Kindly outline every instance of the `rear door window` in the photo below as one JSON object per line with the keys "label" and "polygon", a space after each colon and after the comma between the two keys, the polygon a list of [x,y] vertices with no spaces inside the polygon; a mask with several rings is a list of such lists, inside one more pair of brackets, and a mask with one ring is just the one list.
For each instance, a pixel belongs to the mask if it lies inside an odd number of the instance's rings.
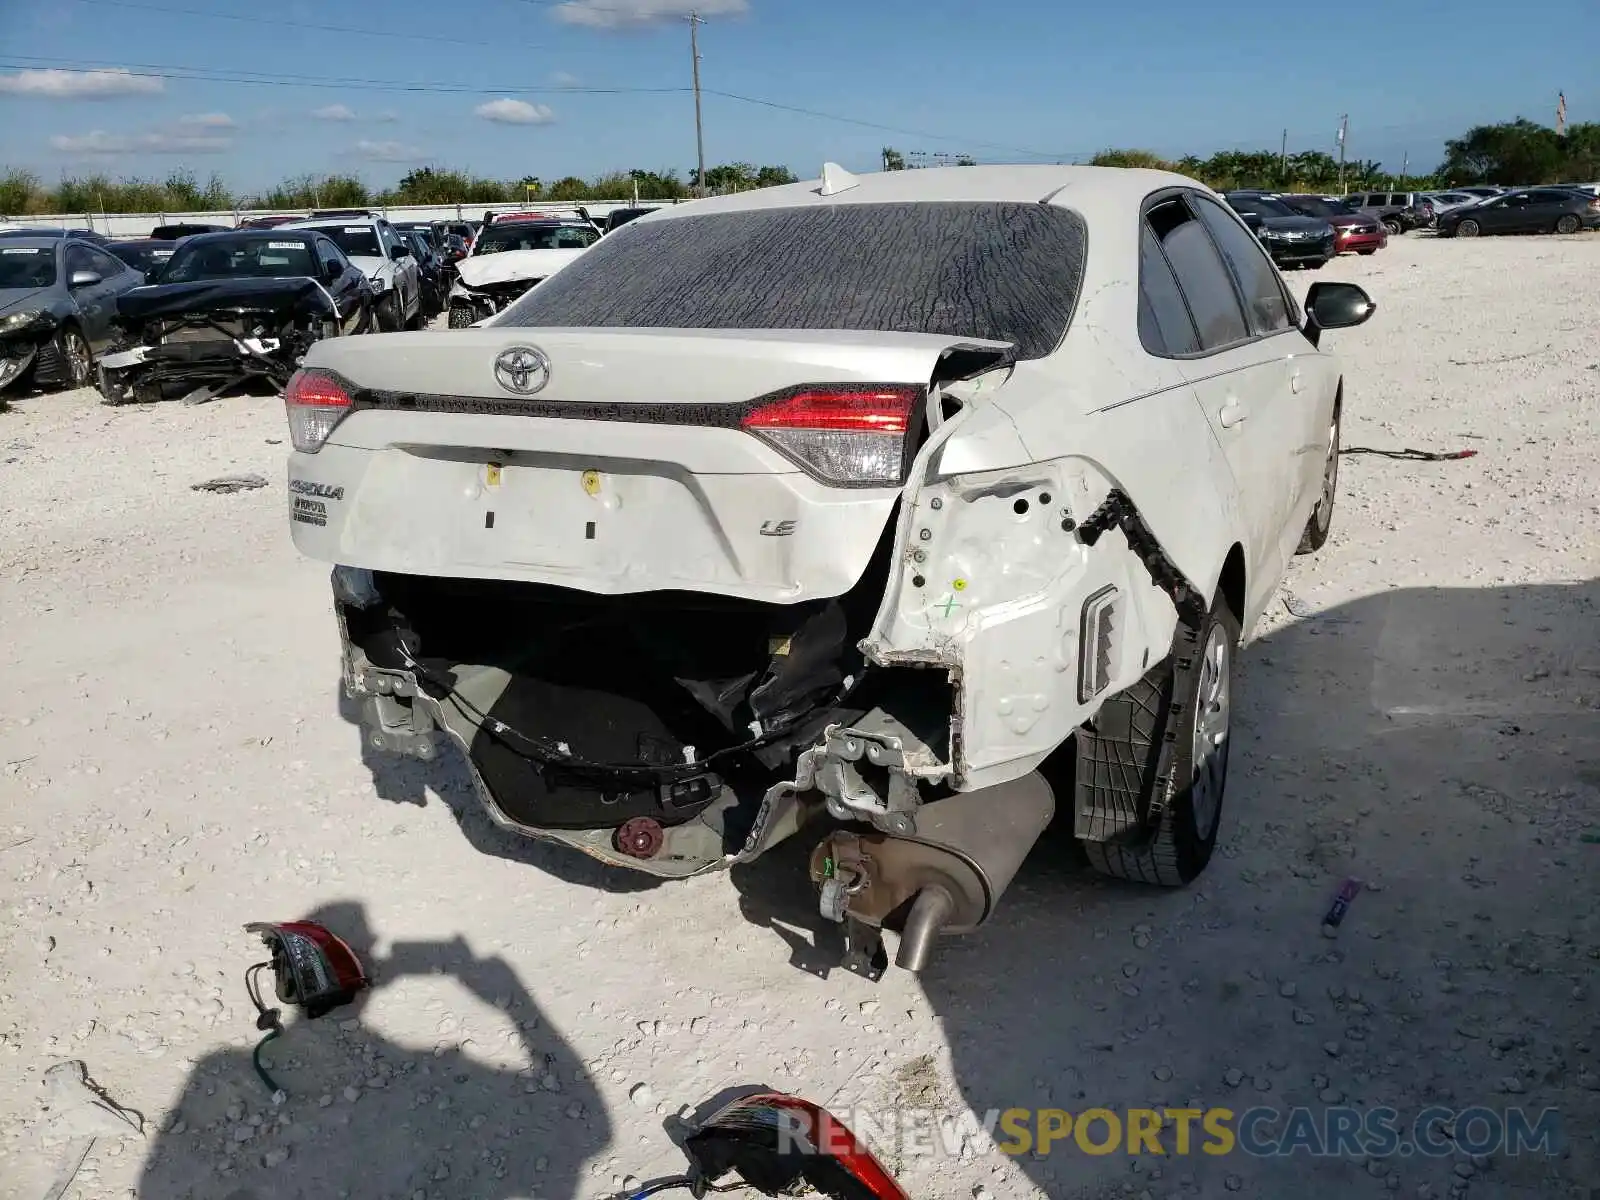
{"label": "rear door window", "polygon": [[1258,334],[1278,332],[1291,327],[1288,304],[1278,277],[1259,240],[1224,211],[1221,206],[1203,196],[1195,195],[1189,198],[1216,242],[1245,300],[1252,330]]}
{"label": "rear door window", "polygon": [[1163,357],[1196,354],[1202,348],[1183,295],[1153,231],[1146,223],[1141,234],[1138,323],[1141,342],[1148,353]]}
{"label": "rear door window", "polygon": [[1155,204],[1147,215],[1148,224],[1163,249],[1192,315],[1204,350],[1216,350],[1245,340],[1251,335],[1229,272],[1205,228],[1181,199],[1174,198]]}
{"label": "rear door window", "polygon": [[1083,218],[1071,209],[1038,203],[940,202],[936,203],[867,203],[756,209],[640,222],[623,237],[607,237],[509,308],[496,325],[635,328],[862,330],[938,334],[1012,342],[1020,359],[1051,354],[1064,335],[1080,289],[1087,233]]}

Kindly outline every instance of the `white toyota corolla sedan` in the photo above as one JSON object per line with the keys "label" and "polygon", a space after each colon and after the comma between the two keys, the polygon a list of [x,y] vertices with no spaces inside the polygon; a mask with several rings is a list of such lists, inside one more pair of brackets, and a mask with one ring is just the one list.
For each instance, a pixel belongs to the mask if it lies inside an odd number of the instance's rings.
{"label": "white toyota corolla sedan", "polygon": [[1226,777],[1235,656],[1295,554],[1322,546],[1333,516],[1344,376],[1319,334],[1365,321],[1374,304],[1353,284],[1315,283],[1303,314],[1256,238],[1212,191],[1186,177],[1143,170],[1038,166],[917,170],[856,177],[829,163],[818,180],[662,209],[628,225],[480,328],[319,342],[288,389],[290,528],[301,552],[332,564],[347,689],[361,702],[370,746],[432,759],[443,735],[459,746],[487,811],[506,828],[566,844],[612,864],[676,878],[750,859],[805,826],[821,910],[844,926],[847,966],[875,978],[887,961],[880,930],[899,930],[898,962],[919,969],[937,933],[983,922],[1058,806],[1099,870],[1161,885],[1187,884],[1214,852]]}

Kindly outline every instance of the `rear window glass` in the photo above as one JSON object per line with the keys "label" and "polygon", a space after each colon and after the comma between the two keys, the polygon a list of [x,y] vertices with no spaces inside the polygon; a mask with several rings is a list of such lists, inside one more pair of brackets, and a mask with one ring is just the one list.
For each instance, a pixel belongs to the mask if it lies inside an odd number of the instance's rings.
{"label": "rear window glass", "polygon": [[941,334],[1014,342],[1020,359],[1050,354],[1064,334],[1081,284],[1086,231],[1082,218],[1072,210],[1037,204],[978,202],[938,203],[848,204],[689,216],[634,225],[625,236],[602,238],[591,251],[520,299],[494,324],[514,326],[855,330]]}

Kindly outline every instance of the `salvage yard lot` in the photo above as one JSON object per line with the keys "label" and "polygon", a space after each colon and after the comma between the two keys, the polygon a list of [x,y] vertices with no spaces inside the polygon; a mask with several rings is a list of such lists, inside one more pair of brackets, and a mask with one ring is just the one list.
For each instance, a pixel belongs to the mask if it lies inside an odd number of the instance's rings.
{"label": "salvage yard lot", "polygon": [[[480,815],[460,767],[368,759],[341,708],[325,569],[297,558],[287,538],[282,404],[270,399],[106,409],[91,392],[21,399],[0,423],[0,1123],[0,1198],[41,1197],[66,1158],[65,1129],[41,1109],[43,1068],[69,1057],[146,1121],[146,1138],[97,1141],[72,1196],[594,1198],[680,1166],[664,1126],[675,1112],[737,1084],[770,1083],[846,1111],[1229,1107],[1351,1106],[1557,1109],[1564,1154],[1319,1159],[1207,1156],[1086,1155],[1069,1137],[1047,1156],[887,1148],[913,1196],[1122,1196],[1584,1196],[1600,1175],[1600,1030],[1595,1029],[1600,913],[1600,810],[1600,237],[1446,241],[1411,235],[1376,256],[1287,276],[1299,291],[1322,277],[1358,281],[1379,304],[1369,325],[1328,338],[1345,359],[1345,446],[1479,451],[1474,459],[1437,463],[1347,455],[1330,546],[1298,562],[1241,662],[1232,778],[1217,859],[1190,889],[1160,894],[1093,877],[1061,842],[1041,844],[989,926],[942,944],[923,977],[893,971],[879,984],[810,973],[814,894],[803,876],[804,838],[737,874],[657,886],[497,832]],[[318,914],[367,954],[377,986],[363,1008],[292,1029],[269,1053],[289,1099],[275,1107],[248,1065],[255,1023],[241,977],[260,949],[241,925]],[[1318,930],[1334,892],[1351,875],[1366,882],[1335,939]],[[271,486],[229,496],[190,490],[204,478],[259,472]]]}

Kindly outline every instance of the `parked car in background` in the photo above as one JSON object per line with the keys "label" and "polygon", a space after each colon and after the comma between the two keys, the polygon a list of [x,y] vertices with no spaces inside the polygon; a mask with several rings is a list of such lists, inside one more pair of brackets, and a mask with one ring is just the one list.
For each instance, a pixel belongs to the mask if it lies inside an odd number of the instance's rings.
{"label": "parked car in background", "polygon": [[143,283],[145,276],[97,244],[70,237],[12,237],[0,241],[0,389],[35,387],[45,390],[84,387],[92,383],[95,355],[112,341],[116,298]]}
{"label": "parked car in background", "polygon": [[1304,194],[1279,194],[1274,197],[1295,212],[1327,221],[1335,232],[1335,254],[1354,253],[1367,256],[1388,245],[1388,231],[1376,217],[1351,209],[1338,197]]}
{"label": "parked car in background", "polygon": [[149,237],[154,240],[173,241],[200,234],[227,231],[232,227],[215,224],[189,223],[172,223],[174,224],[159,225],[152,229]]}
{"label": "parked car in background", "polygon": [[1430,224],[1433,211],[1423,195],[1413,192],[1367,192],[1347,195],[1344,199],[1354,210],[1376,217],[1392,236]]}
{"label": "parked car in background", "polygon": [[116,347],[100,359],[99,388],[105,403],[146,402],[182,396],[192,401],[210,398],[259,379],[281,389],[310,346],[323,338],[366,332],[372,327],[372,295],[365,275],[330,238],[314,230],[230,230],[184,239],[156,282],[127,291],[117,300]]}
{"label": "parked car in background", "polygon": [[453,272],[448,271],[444,261],[434,248],[430,228],[417,226],[399,229],[400,235],[408,241],[418,266],[421,285],[423,319],[429,319],[444,309],[453,279]]}
{"label": "parked car in background", "polygon": [[1514,191],[1485,200],[1478,204],[1450,211],[1439,219],[1438,231],[1441,236],[1475,237],[1483,234],[1545,233],[1573,234],[1585,229],[1600,229],[1600,197],[1586,193],[1551,187]]}
{"label": "parked car in background", "polygon": [[106,245],[106,249],[130,266],[142,273],[148,282],[154,282],[150,277],[167,263],[175,252],[179,243],[173,241],[153,239],[138,239],[111,242]]}
{"label": "parked car in background", "polygon": [[1481,199],[1490,198],[1504,193],[1508,189],[1494,185],[1470,185],[1453,188],[1453,191],[1465,193],[1476,196]]}
{"label": "parked car in background", "polygon": [[664,206],[640,206],[613,210],[607,217],[604,224],[605,232],[610,233],[639,218]]}
{"label": "parked car in background", "polygon": [[11,226],[0,226],[0,237],[51,238],[69,238],[101,245],[109,244],[110,239],[92,230],[84,228],[65,229],[61,228]]}
{"label": "parked car in background", "polygon": [[1435,223],[1438,217],[1457,208],[1465,207],[1479,202],[1484,198],[1469,192],[1452,190],[1448,191],[1428,193],[1427,198],[1432,207]]}
{"label": "parked car in background", "polygon": [[658,877],[681,878],[749,861],[803,827],[824,915],[844,923],[870,972],[878,926],[903,924],[899,963],[919,970],[940,928],[981,924],[1056,811],[1102,873],[1174,887],[1198,877],[1218,844],[1237,687],[1235,652],[1271,601],[1293,554],[1322,546],[1333,518],[1345,376],[1319,336],[1366,320],[1373,302],[1351,283],[1315,283],[1301,309],[1257,238],[1208,188],[1170,172],[1086,167],[967,167],[851,175],[829,163],[819,180],[720,197],[652,214],[595,245],[480,329],[319,343],[288,390],[290,493],[333,497],[310,523],[289,512],[296,547],[332,570],[345,687],[362,709],[363,745],[434,759],[440,731],[462,750],[478,796],[501,826]]}
{"label": "parked car in background", "polygon": [[259,216],[242,219],[239,223],[238,228],[243,229],[269,229],[292,223],[301,222],[308,218],[304,215],[291,215],[277,214]]}
{"label": "parked car in background", "polygon": [[463,329],[504,309],[528,290],[571,263],[602,237],[590,222],[579,219],[528,219],[499,216],[481,230],[470,254],[457,263],[458,278],[449,295],[449,327]]}
{"label": "parked car in background", "polygon": [[408,244],[386,219],[379,217],[347,217],[316,219],[279,226],[280,230],[316,230],[327,236],[368,276],[373,294],[378,328],[383,331],[394,331],[410,327],[419,320],[422,308],[420,268]]}
{"label": "parked car in background", "polygon": [[1300,213],[1269,194],[1246,191],[1228,192],[1224,198],[1235,212],[1260,218],[1254,230],[1279,268],[1298,267],[1317,269],[1326,264],[1337,253],[1335,229],[1327,220]]}

